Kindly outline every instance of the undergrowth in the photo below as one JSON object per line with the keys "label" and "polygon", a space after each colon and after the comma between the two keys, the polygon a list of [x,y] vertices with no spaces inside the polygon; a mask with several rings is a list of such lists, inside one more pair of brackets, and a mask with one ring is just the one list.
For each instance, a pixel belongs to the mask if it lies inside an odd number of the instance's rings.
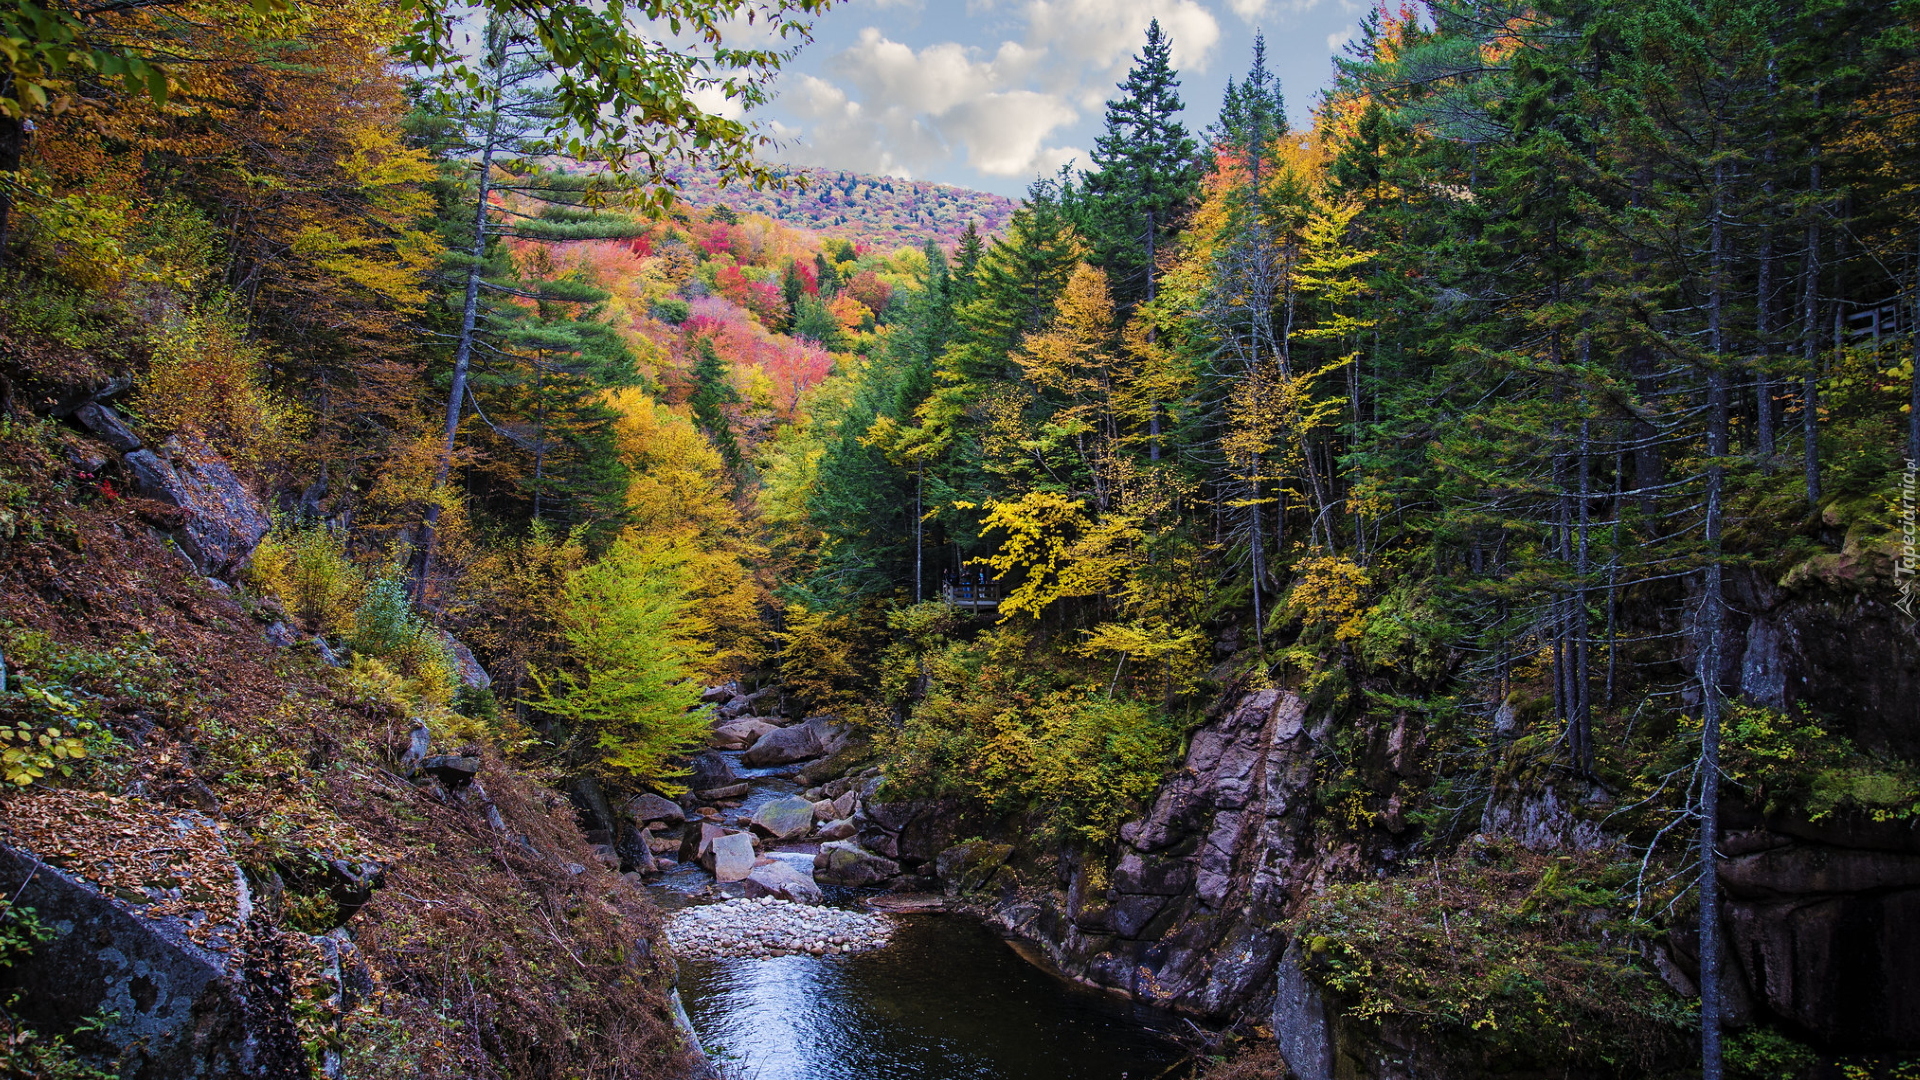
{"label": "undergrowth", "polygon": [[1693,1004],[1675,997],[1656,976],[1642,954],[1656,928],[1632,916],[1624,891],[1636,868],[1600,854],[1549,857],[1509,846],[1483,845],[1400,877],[1332,886],[1309,900],[1287,929],[1305,945],[1309,974],[1345,1001],[1348,1015],[1370,1021],[1399,1016],[1510,1065],[1646,1068],[1679,1048],[1695,1021]]}

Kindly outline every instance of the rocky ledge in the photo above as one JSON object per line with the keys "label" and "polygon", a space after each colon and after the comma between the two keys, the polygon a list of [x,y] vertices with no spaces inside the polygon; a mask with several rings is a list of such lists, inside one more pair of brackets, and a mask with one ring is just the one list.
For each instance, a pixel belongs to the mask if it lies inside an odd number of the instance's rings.
{"label": "rocky ledge", "polygon": [[884,917],[763,897],[688,908],[674,915],[667,923],[667,933],[677,955],[683,959],[766,958],[798,954],[823,955],[859,952],[882,947],[891,938],[891,923]]}

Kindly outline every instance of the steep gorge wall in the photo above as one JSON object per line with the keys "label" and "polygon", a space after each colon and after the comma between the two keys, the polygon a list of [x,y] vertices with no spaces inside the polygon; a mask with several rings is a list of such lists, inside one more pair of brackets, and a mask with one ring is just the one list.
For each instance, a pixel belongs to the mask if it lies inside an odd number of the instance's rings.
{"label": "steep gorge wall", "polygon": [[[1133,998],[1211,1018],[1270,1023],[1301,1077],[1409,1075],[1410,1060],[1427,1076],[1446,1055],[1411,1024],[1359,1024],[1305,978],[1278,924],[1298,910],[1299,901],[1332,883],[1393,874],[1420,839],[1396,793],[1367,828],[1336,828],[1314,794],[1330,768],[1355,770],[1376,793],[1415,792],[1425,786],[1421,721],[1407,716],[1373,718],[1364,749],[1336,763],[1329,754],[1334,718],[1311,716],[1298,695],[1263,689],[1233,698],[1193,735],[1182,763],[1105,859],[1021,851],[984,909],[1007,931],[1033,942],[1067,975]],[[1874,822],[1856,814],[1813,823],[1801,812],[1760,813],[1735,785],[1725,793],[1720,865],[1735,1024],[1766,1023],[1829,1054],[1901,1053],[1920,1049],[1920,832],[1911,820]],[[1725,685],[1749,700],[1778,708],[1814,710],[1860,748],[1913,760],[1920,752],[1920,638],[1909,621],[1862,580],[1883,580],[1856,554],[1831,557],[1775,583],[1753,574],[1735,581]],[[1615,805],[1603,789],[1538,781],[1497,792],[1479,827],[1535,851],[1588,850],[1620,843],[1601,824]],[[906,861],[924,860],[968,830],[950,811],[873,808],[902,839],[923,832]],[[1697,973],[1697,942],[1683,924],[1648,951],[1669,986],[1690,996]],[[1003,827],[997,837],[1020,847],[1021,835]]]}

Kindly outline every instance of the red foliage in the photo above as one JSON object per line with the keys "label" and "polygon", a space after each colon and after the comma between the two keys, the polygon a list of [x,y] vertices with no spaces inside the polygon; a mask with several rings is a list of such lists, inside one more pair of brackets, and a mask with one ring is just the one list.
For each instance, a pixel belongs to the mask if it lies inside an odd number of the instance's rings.
{"label": "red foliage", "polygon": [[732,229],[724,223],[710,223],[704,226],[695,226],[698,245],[706,255],[713,256],[732,253]]}
{"label": "red foliage", "polygon": [[722,296],[750,312],[764,326],[771,328],[779,325],[785,319],[786,309],[783,293],[779,286],[771,282],[748,280],[739,265],[729,265],[720,269],[716,275],[716,286]]}
{"label": "red foliage", "polygon": [[845,286],[844,291],[870,310],[877,320],[890,302],[893,287],[879,279],[873,271],[862,271],[854,276]]}
{"label": "red foliage", "polygon": [[[716,351],[736,372],[755,366],[765,373],[773,387],[776,404],[787,420],[795,418],[803,393],[822,382],[832,368],[832,357],[815,343],[772,334],[746,317],[746,313],[725,298],[710,296],[694,301],[689,319],[682,324],[683,342],[690,344],[696,335],[710,338]],[[690,356],[683,352],[680,360],[690,368]]]}
{"label": "red foliage", "polygon": [[803,283],[805,293],[809,295],[818,296],[819,290],[816,268],[809,262],[801,260],[795,260],[790,264],[798,273]]}

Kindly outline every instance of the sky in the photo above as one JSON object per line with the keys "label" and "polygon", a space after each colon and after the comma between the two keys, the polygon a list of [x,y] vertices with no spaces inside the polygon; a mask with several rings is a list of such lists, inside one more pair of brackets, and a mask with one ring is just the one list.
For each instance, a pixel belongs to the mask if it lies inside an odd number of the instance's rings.
{"label": "sky", "polygon": [[1302,125],[1331,73],[1331,57],[1351,37],[1370,4],[1363,0],[842,0],[815,22],[814,41],[789,62],[779,79],[777,99],[751,114],[778,143],[762,154],[776,161],[922,179],[1019,197],[1034,179],[1072,160],[1083,168],[1103,122],[1104,106],[1143,45],[1146,26],[1156,16],[1172,40],[1173,63],[1180,71],[1187,129],[1197,134],[1213,121],[1227,80],[1245,73],[1256,29],[1266,33],[1269,68],[1279,75],[1293,124]]}

